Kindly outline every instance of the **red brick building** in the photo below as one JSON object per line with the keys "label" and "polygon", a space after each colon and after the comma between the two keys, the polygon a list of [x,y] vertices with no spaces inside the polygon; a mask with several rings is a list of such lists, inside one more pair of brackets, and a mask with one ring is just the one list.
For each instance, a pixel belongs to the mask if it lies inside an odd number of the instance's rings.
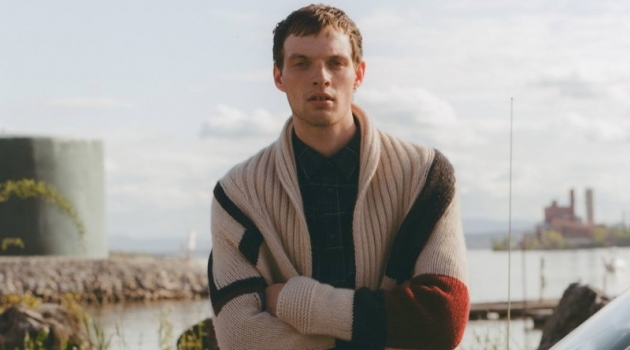
{"label": "red brick building", "polygon": [[563,207],[558,205],[555,199],[550,206],[544,208],[545,219],[544,223],[539,231],[539,236],[543,230],[553,230],[560,233],[568,244],[576,246],[592,244],[594,230],[599,226],[594,224],[592,216],[593,210],[592,190],[588,189],[587,192],[586,210],[589,215],[589,223],[583,223],[580,217],[575,215],[575,194],[572,188],[569,194],[570,206]]}

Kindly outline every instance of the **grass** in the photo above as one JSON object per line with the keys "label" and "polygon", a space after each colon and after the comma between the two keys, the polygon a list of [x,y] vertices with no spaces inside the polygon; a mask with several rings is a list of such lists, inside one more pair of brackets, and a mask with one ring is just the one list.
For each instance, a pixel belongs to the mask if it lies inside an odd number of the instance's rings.
{"label": "grass", "polygon": [[160,321],[158,331],[158,339],[161,350],[172,350],[173,338],[173,328],[172,324],[169,320],[170,314],[172,310],[164,308],[160,311],[159,318]]}
{"label": "grass", "polygon": [[472,344],[468,346],[464,346],[457,349],[464,350],[475,350],[479,349],[488,350],[495,350],[506,349],[504,335],[493,331],[489,331],[481,332],[474,330]]}
{"label": "grass", "polygon": [[[82,307],[77,296],[70,294],[63,294],[60,304],[80,324],[86,341],[83,345],[71,345],[66,342],[58,343],[55,349],[72,350],[105,350],[112,349],[113,344],[118,344],[116,348],[129,349],[123,332],[119,324],[116,324],[115,331],[111,334],[107,334],[102,324],[97,320],[91,317]],[[159,326],[157,333],[160,350],[202,350],[202,338],[204,334],[203,329],[195,327],[195,331],[186,335],[181,344],[175,344],[174,329],[171,320],[171,310],[166,308],[159,311]],[[22,347],[13,350],[47,350],[53,348],[49,332],[43,330],[34,336],[26,332]],[[7,295],[0,297],[0,313],[13,305],[20,305],[37,310],[42,303],[41,299],[28,294],[23,296]],[[142,345],[141,339],[138,345]]]}

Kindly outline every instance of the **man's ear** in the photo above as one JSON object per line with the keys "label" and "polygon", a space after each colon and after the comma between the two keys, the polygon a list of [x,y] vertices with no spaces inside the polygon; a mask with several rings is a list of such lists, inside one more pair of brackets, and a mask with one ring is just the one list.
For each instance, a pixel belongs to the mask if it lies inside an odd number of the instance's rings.
{"label": "man's ear", "polygon": [[281,91],[286,93],[286,89],[284,85],[282,77],[282,73],[275,63],[273,65],[273,70],[274,82],[277,88]]}
{"label": "man's ear", "polygon": [[355,89],[359,87],[363,81],[365,75],[366,65],[365,61],[361,61],[357,66],[356,68],[355,77]]}

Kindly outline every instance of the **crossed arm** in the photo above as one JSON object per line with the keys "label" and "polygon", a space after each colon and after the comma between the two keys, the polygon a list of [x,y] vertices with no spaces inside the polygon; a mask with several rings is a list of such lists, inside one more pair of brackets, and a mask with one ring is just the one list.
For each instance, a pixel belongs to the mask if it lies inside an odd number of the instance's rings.
{"label": "crossed arm", "polygon": [[[410,278],[388,290],[371,291],[366,288],[355,290],[335,288],[304,276],[296,276],[281,284],[269,284],[262,278],[258,268],[241,253],[238,242],[228,238],[235,231],[245,229],[215,201],[213,205],[213,251],[209,263],[209,281],[211,285],[211,298],[215,313],[215,329],[221,349],[241,348],[260,349],[290,348],[295,349],[330,349],[347,341],[357,348],[381,348],[385,347],[451,349],[459,343],[468,317],[468,291],[464,281],[451,272],[449,262],[466,258],[460,232],[450,233],[452,226],[437,226],[423,251],[419,256]],[[449,215],[459,215],[456,206],[452,204],[443,215],[447,222]]]}
{"label": "crossed arm", "polygon": [[266,305],[265,310],[273,316],[277,317],[276,309],[279,295],[283,288],[286,283],[275,283],[277,284],[272,284],[266,287],[265,292]]}

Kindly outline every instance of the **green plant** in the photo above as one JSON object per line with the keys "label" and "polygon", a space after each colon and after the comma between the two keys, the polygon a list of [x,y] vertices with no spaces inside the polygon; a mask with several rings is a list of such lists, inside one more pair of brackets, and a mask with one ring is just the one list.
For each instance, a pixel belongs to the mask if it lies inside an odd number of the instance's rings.
{"label": "green plant", "polygon": [[82,238],[85,234],[85,228],[76,211],[70,201],[65,197],[53,186],[42,181],[36,181],[32,179],[23,179],[16,181],[10,180],[0,184],[0,203],[6,201],[13,196],[23,199],[29,198],[40,197],[57,206],[71,218]]}
{"label": "green plant", "polygon": [[[8,295],[4,295],[0,297],[0,313],[11,306],[20,305],[27,308],[36,310],[39,309],[42,303],[42,299],[28,294],[20,295],[10,294]],[[49,329],[43,329],[33,338],[29,332],[25,332],[24,338],[22,344],[19,350],[46,350],[50,349],[52,339],[49,339],[50,333]],[[83,350],[73,347],[69,347],[67,341],[62,341],[56,348],[64,350]]]}
{"label": "green plant", "polygon": [[86,333],[89,345],[89,349],[94,350],[106,350],[110,348],[113,335],[107,336],[102,326],[99,322],[94,320],[86,313],[83,316],[83,323]]}
{"label": "green plant", "polygon": [[170,313],[170,309],[164,308],[160,311],[159,320],[160,320],[158,332],[158,338],[161,350],[172,350],[173,338],[173,324],[169,321]]}
{"label": "green plant", "polygon": [[1,242],[0,251],[4,251],[5,250],[10,246],[19,246],[20,248],[24,248],[24,243],[22,239],[18,237],[9,237],[7,238],[3,238]]}
{"label": "green plant", "polygon": [[541,238],[542,244],[545,248],[556,249],[561,249],[566,248],[566,244],[565,244],[563,235],[559,232],[554,230],[547,230],[542,232]]}
{"label": "green plant", "polygon": [[[16,197],[21,199],[34,198],[42,198],[55,205],[69,216],[76,228],[83,246],[84,242],[83,239],[85,235],[85,227],[77,212],[69,200],[65,197],[53,186],[42,181],[36,181],[33,179],[23,179],[15,181],[10,180],[0,184],[0,203],[7,201],[12,197]],[[4,238],[2,241],[2,250],[6,250],[7,245],[18,245],[23,248],[24,244],[20,238]]]}
{"label": "green plant", "polygon": [[42,301],[41,298],[35,297],[32,294],[28,293],[23,295],[11,294],[7,294],[0,296],[0,312],[14,305],[23,305],[27,307],[36,309],[40,306]]}
{"label": "green plant", "polygon": [[25,333],[23,349],[26,350],[46,350],[45,341],[48,338],[49,332],[45,330],[41,330],[35,338],[31,339],[29,332]]}
{"label": "green plant", "polygon": [[[470,342],[457,348],[460,350],[497,350],[506,349],[505,329],[502,325],[494,323],[488,323],[488,327],[484,327],[484,330],[476,329],[472,329],[472,338]],[[478,322],[484,322],[483,320]]]}
{"label": "green plant", "polygon": [[120,325],[117,321],[116,323],[115,330],[116,337],[118,338],[120,346],[123,348],[121,349],[126,349],[128,348],[127,344],[125,340],[124,334],[120,327]]}
{"label": "green plant", "polygon": [[207,335],[205,331],[203,326],[193,326],[193,332],[189,333],[184,333],[182,338],[177,345],[177,350],[203,350],[203,338]]}

